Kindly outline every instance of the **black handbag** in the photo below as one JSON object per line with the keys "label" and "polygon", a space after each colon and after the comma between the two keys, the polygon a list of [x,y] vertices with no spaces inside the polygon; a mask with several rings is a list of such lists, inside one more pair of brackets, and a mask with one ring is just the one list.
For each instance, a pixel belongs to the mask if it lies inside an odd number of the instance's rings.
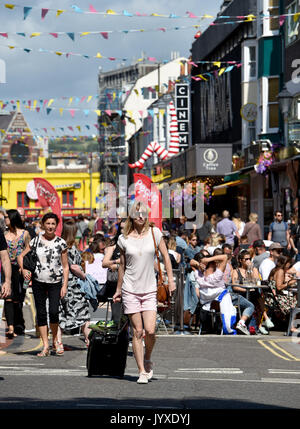
{"label": "black handbag", "polygon": [[114,270],[108,269],[107,274],[107,281],[112,282],[117,282],[118,280],[118,270]]}
{"label": "black handbag", "polygon": [[39,237],[36,237],[35,242],[34,240],[33,246],[29,252],[24,256],[23,261],[23,269],[30,271],[33,274],[35,271],[38,259],[37,252],[36,254],[37,242],[38,244]]}

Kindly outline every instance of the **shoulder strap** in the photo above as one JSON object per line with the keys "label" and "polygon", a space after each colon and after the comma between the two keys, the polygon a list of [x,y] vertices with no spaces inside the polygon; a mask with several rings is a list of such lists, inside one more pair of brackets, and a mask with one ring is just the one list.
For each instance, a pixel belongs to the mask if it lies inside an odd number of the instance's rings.
{"label": "shoulder strap", "polygon": [[151,227],[151,230],[154,243],[155,251],[157,259],[157,263],[158,267],[159,277],[161,281],[162,283],[163,281],[161,269],[159,258],[159,255],[157,245],[155,240],[153,227]]}

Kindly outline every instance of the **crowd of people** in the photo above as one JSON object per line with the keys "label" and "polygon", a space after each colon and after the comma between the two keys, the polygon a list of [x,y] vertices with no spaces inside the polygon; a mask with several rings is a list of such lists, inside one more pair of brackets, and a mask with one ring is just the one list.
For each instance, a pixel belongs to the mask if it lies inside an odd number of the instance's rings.
{"label": "crowd of people", "polygon": [[[178,244],[183,249],[189,285],[192,289],[189,293],[185,293],[185,310],[192,314],[198,309],[192,304],[194,288],[198,297],[201,311],[209,310],[222,291],[229,290],[233,306],[237,307],[241,315],[234,327],[238,332],[245,335],[256,334],[267,335],[274,326],[284,326],[288,324],[290,315],[297,303],[297,280],[300,276],[300,267],[298,256],[300,237],[297,219],[294,215],[288,222],[283,221],[283,213],[277,210],[274,214],[274,221],[270,224],[268,234],[265,240],[258,222],[258,217],[256,213],[250,213],[248,222],[243,222],[237,213],[230,220],[230,213],[224,209],[222,217],[209,221],[207,215],[201,228],[188,234],[183,231],[179,234]],[[227,255],[227,261],[223,266],[223,259],[218,255]],[[196,233],[198,241],[194,240]],[[293,326],[290,331],[296,330]],[[190,253],[194,250],[195,254]]]}
{"label": "crowd of people", "polygon": [[[37,316],[37,324],[44,348],[38,353],[39,357],[49,356],[52,350],[57,355],[64,355],[63,332],[81,328],[85,343],[89,345],[89,329],[91,305],[95,309],[109,298],[113,298],[112,312],[115,320],[120,316],[120,296],[133,328],[133,346],[142,383],[146,381],[145,373],[152,372],[151,352],[154,344],[155,316],[156,307],[155,300],[155,270],[150,261],[154,256],[145,210],[135,218],[106,220],[98,217],[96,209],[90,217],[80,215],[77,219],[64,219],[61,237],[55,234],[60,219],[53,213],[46,213],[41,220],[30,221],[25,218],[24,209],[0,210],[0,247],[2,296],[5,300],[4,311],[7,327],[7,337],[11,339],[26,332],[22,311],[26,290],[29,284],[33,292]],[[202,228],[187,229],[187,219],[183,216],[178,220],[162,219],[162,231],[156,228],[154,239],[160,252],[161,266],[174,290],[172,269],[184,268],[186,282],[192,287],[191,293],[185,292],[184,310],[192,315],[198,310],[209,311],[214,301],[228,293],[233,307],[238,308],[240,315],[232,330],[241,334],[268,334],[277,322],[287,322],[291,311],[296,305],[297,297],[294,289],[300,272],[300,229],[295,215],[285,223],[281,212],[276,210],[266,238],[260,228],[257,214],[251,213],[248,221],[235,214],[231,219],[229,211],[224,210],[221,217],[215,214],[210,217],[205,213]],[[34,247],[38,256],[36,269],[33,275],[23,267],[24,257]],[[142,288],[136,291],[135,276],[145,276]],[[139,293],[148,294],[143,302],[134,300]],[[146,358],[142,359],[142,337],[146,343]],[[142,320],[141,315],[146,307],[150,312],[150,316]],[[52,334],[52,345],[49,344],[49,328]],[[191,296],[198,302],[191,307]],[[254,290],[248,291],[245,286],[251,284]],[[262,288],[265,281],[270,288]],[[147,253],[148,246],[152,253]]]}

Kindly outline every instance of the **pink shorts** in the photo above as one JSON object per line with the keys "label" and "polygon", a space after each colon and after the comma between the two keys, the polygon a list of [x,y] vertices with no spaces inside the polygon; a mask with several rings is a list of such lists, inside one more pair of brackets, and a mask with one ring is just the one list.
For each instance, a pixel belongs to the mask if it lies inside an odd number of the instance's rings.
{"label": "pink shorts", "polygon": [[157,311],[157,291],[141,294],[136,294],[132,293],[122,290],[122,301],[124,309],[124,314],[132,314],[141,312],[146,311]]}

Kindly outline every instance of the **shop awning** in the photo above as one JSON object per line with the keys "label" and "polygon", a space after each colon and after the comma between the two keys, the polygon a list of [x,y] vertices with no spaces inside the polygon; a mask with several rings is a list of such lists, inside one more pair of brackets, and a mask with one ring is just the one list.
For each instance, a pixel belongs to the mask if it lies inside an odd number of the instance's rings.
{"label": "shop awning", "polygon": [[243,180],[236,180],[234,181],[233,181],[221,184],[213,187],[213,195],[217,196],[218,195],[222,195],[226,194],[227,190],[228,187],[232,187],[237,186],[246,182]]}

